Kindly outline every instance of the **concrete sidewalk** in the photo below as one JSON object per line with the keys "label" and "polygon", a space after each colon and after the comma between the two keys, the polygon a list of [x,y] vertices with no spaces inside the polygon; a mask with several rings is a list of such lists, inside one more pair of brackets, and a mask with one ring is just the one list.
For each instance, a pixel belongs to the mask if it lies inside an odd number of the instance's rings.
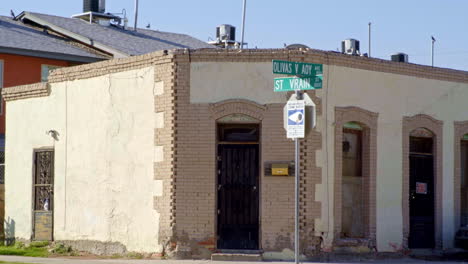
{"label": "concrete sidewalk", "polygon": [[[210,263],[215,264],[233,264],[237,262],[204,260],[145,260],[123,259],[80,259],[74,258],[70,259],[62,258],[36,258],[30,257],[8,256],[0,256],[0,261],[34,263],[45,264],[180,264],[206,264]],[[437,261],[426,261],[408,258],[403,258],[399,259],[390,259],[365,262],[368,263],[430,263],[434,264],[463,263],[468,263],[468,262]],[[293,263],[295,262],[279,261],[274,262],[266,262],[264,263],[277,264]],[[358,261],[353,260],[349,262],[327,262],[330,263],[361,263]],[[238,262],[244,264],[258,264],[263,262]],[[318,262],[300,262],[303,263],[320,263]]]}

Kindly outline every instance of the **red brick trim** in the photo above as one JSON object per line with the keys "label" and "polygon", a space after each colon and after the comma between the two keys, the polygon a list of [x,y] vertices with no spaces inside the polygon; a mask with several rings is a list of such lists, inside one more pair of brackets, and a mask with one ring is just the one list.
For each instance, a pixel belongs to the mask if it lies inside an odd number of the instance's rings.
{"label": "red brick trim", "polygon": [[454,212],[455,228],[455,232],[460,226],[460,217],[461,195],[461,146],[460,142],[465,134],[468,134],[468,121],[455,121],[454,124]]}
{"label": "red brick trim", "polygon": [[364,190],[368,190],[368,196],[365,197],[364,213],[366,221],[366,238],[371,240],[375,246],[376,238],[376,188],[377,154],[377,137],[378,113],[371,112],[358,107],[335,107],[335,164],[334,207],[334,219],[335,223],[334,227],[335,239],[339,239],[341,231],[342,191],[342,149],[343,125],[349,122],[357,122],[364,126],[363,137],[363,168],[364,186]]}
{"label": "red brick trim", "polygon": [[435,139],[434,143],[435,167],[435,204],[435,242],[436,248],[441,249],[443,241],[442,240],[442,193],[443,187],[442,174],[443,148],[442,150],[443,128],[443,121],[437,120],[430,116],[422,114],[420,114],[410,117],[403,117],[402,135],[403,163],[402,197],[403,233],[403,238],[402,245],[406,248],[408,247],[409,227],[409,143],[411,131],[418,128],[425,128],[431,131],[434,135]]}

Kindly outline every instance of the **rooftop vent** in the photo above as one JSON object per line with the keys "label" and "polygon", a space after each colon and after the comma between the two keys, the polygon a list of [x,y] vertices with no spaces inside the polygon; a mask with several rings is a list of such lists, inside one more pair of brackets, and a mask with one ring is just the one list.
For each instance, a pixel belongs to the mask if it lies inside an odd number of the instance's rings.
{"label": "rooftop vent", "polygon": [[84,13],[89,12],[105,13],[105,0],[83,0],[83,11]]}
{"label": "rooftop vent", "polygon": [[397,62],[401,62],[408,63],[408,55],[404,53],[396,53],[391,55],[391,61]]}
{"label": "rooftop vent", "polygon": [[225,24],[221,25],[216,28],[216,36],[217,40],[224,41],[235,41],[235,27],[231,25]]}
{"label": "rooftop vent", "polygon": [[285,48],[288,49],[309,49],[311,48],[306,45],[302,44],[288,44],[290,45],[286,45]]}
{"label": "rooftop vent", "polygon": [[360,44],[358,40],[354,39],[347,39],[342,41],[342,53],[350,55],[360,55]]}
{"label": "rooftop vent", "polygon": [[228,48],[238,48],[240,47],[240,43],[235,40],[235,33],[236,29],[233,25],[223,24],[217,27],[216,28],[216,40],[212,41],[209,41],[208,43],[219,47]]}

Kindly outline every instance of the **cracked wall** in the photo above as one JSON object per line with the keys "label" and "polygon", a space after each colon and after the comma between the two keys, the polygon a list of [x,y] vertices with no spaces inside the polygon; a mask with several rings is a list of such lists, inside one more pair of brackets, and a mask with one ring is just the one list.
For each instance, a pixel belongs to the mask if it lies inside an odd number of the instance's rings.
{"label": "cracked wall", "polygon": [[[154,137],[154,124],[154,100],[155,66],[133,70],[125,70],[92,78],[50,83],[50,96],[13,101],[8,103],[9,114],[7,118],[8,132],[7,160],[6,217],[15,221],[14,237],[29,239],[31,235],[31,214],[32,152],[34,148],[47,147],[55,147],[55,181],[54,240],[69,240],[115,242],[122,244],[128,251],[151,252],[160,252],[162,248],[158,242],[159,222],[159,214],[154,208],[153,197],[161,194],[162,188],[154,178]],[[45,132],[50,130],[56,130],[59,134],[59,140],[55,141]]]}

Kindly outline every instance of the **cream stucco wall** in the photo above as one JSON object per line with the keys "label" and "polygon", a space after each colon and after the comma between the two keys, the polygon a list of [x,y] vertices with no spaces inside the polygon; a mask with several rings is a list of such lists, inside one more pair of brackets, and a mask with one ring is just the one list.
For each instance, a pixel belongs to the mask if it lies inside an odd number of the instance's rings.
{"label": "cream stucco wall", "polygon": [[[14,237],[29,239],[31,235],[31,211],[33,150],[42,147],[55,147],[54,240],[95,240],[105,242],[121,242],[129,251],[158,252],[162,249],[158,243],[159,216],[153,208],[153,196],[162,194],[161,185],[154,181],[153,163],[155,159],[154,142],[154,67],[106,75],[94,78],[51,84],[51,96],[8,102],[6,161],[6,221],[14,221]],[[59,134],[59,140],[55,141],[45,132],[55,129]]]}
{"label": "cream stucco wall", "polygon": [[[391,251],[395,249],[391,244],[401,247],[402,239],[402,148],[402,117],[425,113],[444,122],[443,135],[443,248],[453,247],[454,228],[453,213],[453,173],[454,169],[453,158],[453,121],[468,120],[468,112],[465,105],[468,100],[468,85],[451,82],[419,78],[403,75],[324,65],[324,88],[316,93],[321,98],[325,113],[319,117],[317,128],[323,135],[323,149],[317,153],[317,165],[322,167],[322,184],[317,185],[316,200],[322,202],[322,216],[330,215],[330,219],[323,218],[316,222],[316,231],[323,231],[326,245],[333,240],[333,229],[334,137],[334,114],[336,106],[356,106],[379,114],[377,142],[378,146],[377,169],[377,245],[379,251]],[[247,99],[262,104],[287,102],[284,94],[273,92],[273,78],[278,76],[272,74],[272,63],[199,62],[191,64],[190,97],[192,103],[213,103],[229,99]],[[278,129],[282,129],[282,124],[278,124]]]}

